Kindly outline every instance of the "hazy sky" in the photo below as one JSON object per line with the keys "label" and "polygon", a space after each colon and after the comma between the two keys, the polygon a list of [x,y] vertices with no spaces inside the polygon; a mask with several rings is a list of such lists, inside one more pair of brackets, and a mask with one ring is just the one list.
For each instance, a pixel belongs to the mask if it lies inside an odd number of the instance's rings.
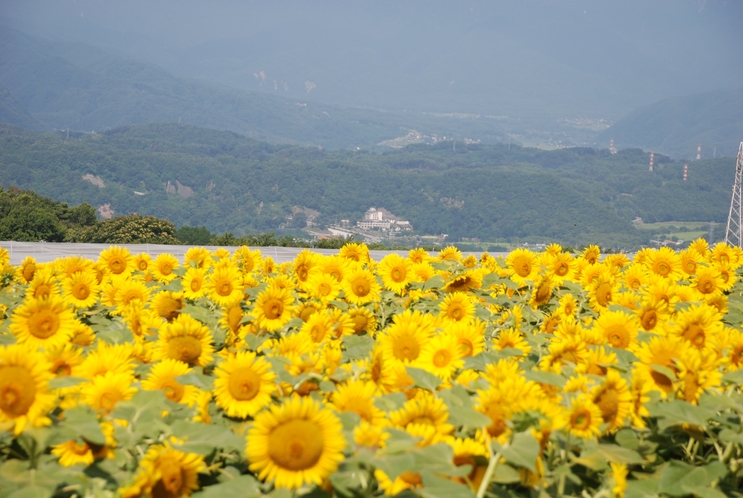
{"label": "hazy sky", "polygon": [[[540,101],[561,99],[574,86],[576,103],[585,98],[599,111],[616,115],[663,97],[743,86],[743,0],[468,0],[446,1],[398,0],[353,1],[349,0],[3,0],[0,10],[0,24],[46,37],[88,42],[133,58],[158,64],[175,73],[243,88],[346,104],[473,112],[479,105],[494,110],[504,101],[516,101],[525,106],[541,106]],[[501,92],[501,101],[487,93]]]}

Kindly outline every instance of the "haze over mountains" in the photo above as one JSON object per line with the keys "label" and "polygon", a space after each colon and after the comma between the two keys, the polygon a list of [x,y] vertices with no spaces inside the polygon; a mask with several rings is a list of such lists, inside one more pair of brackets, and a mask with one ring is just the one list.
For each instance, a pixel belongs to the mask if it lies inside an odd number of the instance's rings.
{"label": "haze over mountains", "polygon": [[[590,144],[602,129],[640,107],[666,98],[739,87],[743,79],[743,38],[735,23],[743,17],[743,5],[738,2],[682,0],[635,0],[611,2],[527,0],[520,2],[391,2],[347,2],[324,0],[315,2],[223,1],[208,4],[192,1],[6,1],[0,9],[0,24],[48,39],[44,41],[28,37],[35,51],[46,42],[46,57],[62,57],[47,67],[48,60],[34,68],[7,67],[8,60],[19,58],[13,45],[0,46],[0,62],[6,66],[0,81],[5,87],[0,114],[15,116],[13,123],[33,128],[35,119],[45,126],[103,129],[122,124],[183,119],[195,125],[266,134],[266,138],[335,147],[365,146],[408,133],[409,128],[426,135],[454,133],[462,137],[496,141],[506,136],[555,145]],[[96,104],[82,122],[61,114],[61,103],[76,99]],[[67,99],[40,101],[45,84],[60,93],[66,84]],[[153,90],[136,105],[136,85],[149,85]],[[319,106],[311,113],[287,108],[298,103]],[[130,60],[104,59],[91,46]],[[352,128],[351,137],[333,142],[333,136]],[[235,88],[213,88],[183,77]],[[658,150],[676,155],[676,146]],[[271,100],[268,95],[302,100]],[[384,115],[360,108],[385,109]],[[441,121],[442,113],[458,117]],[[31,97],[17,94],[22,87]],[[629,139],[627,146],[642,145]],[[41,73],[50,81],[38,81]]]}

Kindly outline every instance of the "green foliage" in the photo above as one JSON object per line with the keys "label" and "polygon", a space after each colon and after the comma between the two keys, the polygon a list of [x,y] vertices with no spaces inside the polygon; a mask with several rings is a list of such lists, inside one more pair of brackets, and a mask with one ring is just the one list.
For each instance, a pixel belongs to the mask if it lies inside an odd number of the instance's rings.
{"label": "green foliage", "polygon": [[182,226],[176,230],[174,235],[182,244],[189,245],[209,245],[213,236],[213,235],[207,228],[202,226],[200,227]]}
{"label": "green foliage", "polygon": [[53,201],[30,191],[22,191],[16,188],[5,190],[0,185],[0,240],[62,242],[68,230],[79,229],[93,225],[96,221],[95,211],[87,202],[71,208],[66,204]]}
{"label": "green foliage", "polygon": [[179,244],[180,242],[175,236],[175,225],[169,221],[150,216],[144,216],[137,214],[115,217],[79,231],[73,235],[73,242],[128,244],[144,243],[159,244]]}
{"label": "green foliage", "polygon": [[[320,225],[359,220],[370,206],[383,207],[411,223],[418,234],[447,234],[453,242],[463,237],[516,242],[555,242],[575,246],[597,243],[605,247],[635,247],[652,239],[654,232],[635,230],[630,221],[639,216],[645,221],[724,221],[729,207],[729,190],[735,172],[732,158],[696,162],[688,181],[682,181],[683,164],[657,154],[655,172],[647,172],[648,154],[634,148],[617,154],[582,148],[547,151],[511,146],[470,144],[453,150],[447,145],[417,145],[381,154],[352,151],[330,151],[262,143],[234,134],[173,124],[160,124],[118,128],[102,134],[79,134],[66,141],[66,134],[39,134],[13,129],[0,137],[0,177],[50,197],[72,203],[86,202],[95,206],[109,204],[117,212],[134,212],[164,218],[184,228],[184,237],[197,236],[192,227],[200,227],[205,240],[206,231],[225,234],[210,241],[218,245],[298,245],[292,236],[276,236],[277,229],[288,226],[295,205],[321,212],[313,221]],[[89,174],[102,179],[103,188],[81,178]],[[326,247],[334,247],[339,241],[330,241]],[[53,166],[54,180],[47,173]]]}

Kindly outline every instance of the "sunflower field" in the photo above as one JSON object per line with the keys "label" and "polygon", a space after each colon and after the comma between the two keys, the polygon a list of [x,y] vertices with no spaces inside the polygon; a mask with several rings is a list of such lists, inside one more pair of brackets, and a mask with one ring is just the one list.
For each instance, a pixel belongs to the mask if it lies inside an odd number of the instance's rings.
{"label": "sunflower field", "polygon": [[693,496],[712,498],[743,495],[743,284],[739,279],[743,251],[721,243],[710,248],[701,238],[685,250],[643,249],[630,259],[624,254],[602,255],[594,245],[575,255],[553,243],[540,253],[518,248],[503,258],[466,256],[451,246],[434,255],[419,249],[372,260],[366,245],[350,243],[330,257],[303,250],[292,262],[278,264],[257,250],[190,248],[182,262],[167,253],[154,258],[112,245],[95,260],[71,256],[40,264],[29,256],[18,266],[10,265],[7,251],[0,249],[0,498],[99,497],[325,497],[420,496],[424,498],[542,496],[610,497]]}

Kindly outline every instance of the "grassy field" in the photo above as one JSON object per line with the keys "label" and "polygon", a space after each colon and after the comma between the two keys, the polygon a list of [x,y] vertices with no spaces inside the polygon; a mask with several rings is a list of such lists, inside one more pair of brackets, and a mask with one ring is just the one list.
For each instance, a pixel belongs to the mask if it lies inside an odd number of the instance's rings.
{"label": "grassy field", "polygon": [[[682,240],[693,240],[709,233],[710,226],[710,222],[694,222],[673,221],[669,222],[647,223],[636,225],[637,230],[651,230],[659,232],[666,238],[676,237]],[[720,223],[715,223],[715,232],[724,230],[724,226]]]}

